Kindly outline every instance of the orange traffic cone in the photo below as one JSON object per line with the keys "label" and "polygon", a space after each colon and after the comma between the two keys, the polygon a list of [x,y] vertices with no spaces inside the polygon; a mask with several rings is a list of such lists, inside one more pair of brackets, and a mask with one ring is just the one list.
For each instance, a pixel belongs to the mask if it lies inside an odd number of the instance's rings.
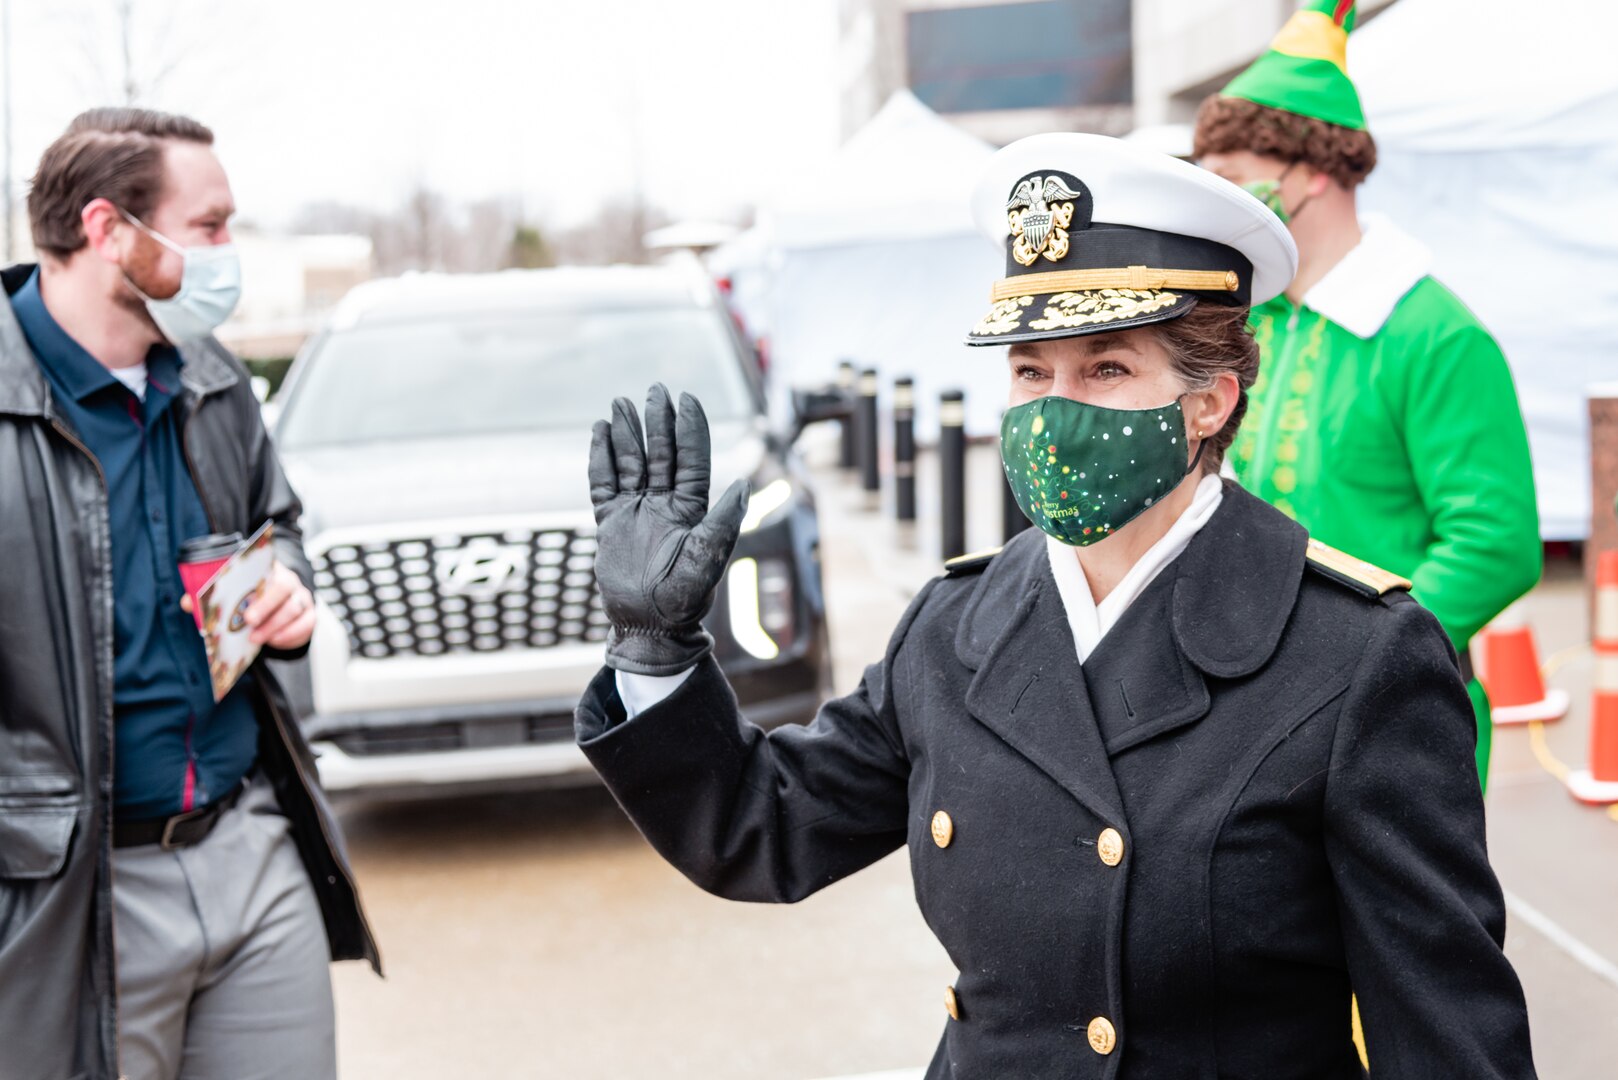
{"label": "orange traffic cone", "polygon": [[1599,804],[1618,802],[1618,550],[1601,553],[1597,569],[1594,641],[1595,667],[1591,723],[1590,768],[1571,771],[1567,780],[1570,791],[1581,802]]}
{"label": "orange traffic cone", "polygon": [[1495,725],[1505,726],[1560,719],[1568,712],[1570,696],[1561,689],[1547,690],[1543,678],[1533,631],[1526,623],[1518,607],[1512,605],[1474,639],[1473,651],[1479,660],[1480,677],[1490,702],[1491,717]]}

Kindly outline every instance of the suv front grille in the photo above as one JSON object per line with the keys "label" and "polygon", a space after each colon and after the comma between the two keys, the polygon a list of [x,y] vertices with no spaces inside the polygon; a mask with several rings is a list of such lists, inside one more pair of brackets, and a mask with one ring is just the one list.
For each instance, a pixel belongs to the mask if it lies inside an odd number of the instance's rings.
{"label": "suv front grille", "polygon": [[607,624],[595,586],[593,567],[596,542],[591,529],[512,529],[454,532],[434,536],[337,544],[313,556],[316,592],[345,625],[353,654],[369,658],[476,653],[605,641]]}

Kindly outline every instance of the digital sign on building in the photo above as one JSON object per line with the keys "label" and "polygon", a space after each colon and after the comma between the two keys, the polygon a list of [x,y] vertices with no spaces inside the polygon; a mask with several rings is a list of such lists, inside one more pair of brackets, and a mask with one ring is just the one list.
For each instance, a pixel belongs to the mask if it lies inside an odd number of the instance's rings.
{"label": "digital sign on building", "polygon": [[1131,104],[1132,96],[1130,0],[1037,0],[1031,2],[913,10],[906,17],[909,87],[925,104],[941,113]]}

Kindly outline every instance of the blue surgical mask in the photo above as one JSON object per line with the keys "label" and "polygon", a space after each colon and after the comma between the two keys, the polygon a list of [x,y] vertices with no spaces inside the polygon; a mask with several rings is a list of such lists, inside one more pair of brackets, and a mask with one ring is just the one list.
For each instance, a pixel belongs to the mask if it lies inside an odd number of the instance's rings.
{"label": "blue surgical mask", "polygon": [[148,296],[125,275],[125,280],[144,302],[148,312],[162,334],[175,346],[205,339],[227,320],[238,304],[242,289],[242,278],[238,251],[233,243],[184,248],[126,212],[120,211],[126,219],[155,240],[182,256],[183,264],[180,288],[171,298],[159,299]]}

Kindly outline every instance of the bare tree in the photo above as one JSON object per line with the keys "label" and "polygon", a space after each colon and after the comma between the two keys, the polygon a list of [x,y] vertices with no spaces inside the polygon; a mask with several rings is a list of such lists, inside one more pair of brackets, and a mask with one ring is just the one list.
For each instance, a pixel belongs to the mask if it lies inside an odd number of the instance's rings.
{"label": "bare tree", "polygon": [[458,248],[453,268],[472,271],[500,269],[507,266],[513,236],[521,223],[521,210],[519,202],[513,198],[496,197],[476,201],[466,206],[464,226],[460,231]]}
{"label": "bare tree", "polygon": [[453,203],[439,192],[419,183],[402,205],[390,212],[375,212],[332,201],[308,204],[293,217],[293,233],[353,233],[370,237],[378,271],[388,276],[411,270],[483,272],[501,269],[645,262],[644,232],[670,222],[667,214],[653,207],[637,211],[633,200],[625,199],[605,205],[592,221],[556,233],[523,216],[520,200],[509,196],[493,197],[462,204]]}
{"label": "bare tree", "polygon": [[449,210],[447,202],[442,195],[419,183],[407,199],[405,216],[408,224],[413,261],[416,269],[431,270],[445,270],[445,252],[449,244]]}
{"label": "bare tree", "polygon": [[251,34],[251,24],[264,15],[250,6],[185,0],[58,0],[53,16],[69,25],[78,43],[81,62],[73,65],[83,95],[103,102],[160,107],[173,77],[181,70],[210,78],[212,100],[219,102],[231,82],[234,70],[227,52],[215,44],[224,38],[228,11],[233,38]]}
{"label": "bare tree", "polygon": [[560,263],[585,265],[624,263],[632,264],[645,263],[649,257],[642,240],[648,231],[670,223],[669,215],[657,208],[645,206],[637,197],[616,199],[604,205],[591,221],[561,233],[555,239],[555,249]]}
{"label": "bare tree", "polygon": [[290,230],[297,234],[350,233],[370,237],[378,271],[390,275],[412,270],[433,270],[455,272],[481,272],[513,267],[554,266],[554,259],[540,226],[523,217],[520,200],[510,196],[492,197],[461,205],[454,204],[440,193],[419,183],[403,205],[390,212],[378,212],[330,201],[307,204],[293,217]]}
{"label": "bare tree", "polygon": [[378,222],[378,215],[373,212],[332,200],[326,200],[306,204],[297,211],[291,222],[290,231],[296,234],[354,234],[371,236]]}

